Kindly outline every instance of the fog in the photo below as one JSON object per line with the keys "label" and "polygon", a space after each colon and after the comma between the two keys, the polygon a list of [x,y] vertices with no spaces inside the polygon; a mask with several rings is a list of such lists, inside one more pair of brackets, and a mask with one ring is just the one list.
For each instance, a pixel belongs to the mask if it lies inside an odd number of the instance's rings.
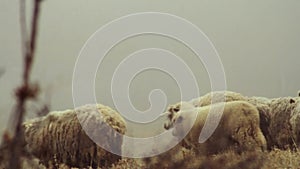
{"label": "fog", "polygon": [[[130,14],[140,12],[160,12],[173,14],[186,19],[194,24],[204,32],[214,45],[220,56],[226,75],[227,89],[238,92],[248,96],[259,96],[272,97],[295,96],[300,87],[299,71],[300,51],[300,0],[266,0],[262,1],[256,0],[250,1],[240,0],[224,1],[198,0],[182,1],[176,0],[154,1],[127,0],[117,1],[44,0],[42,4],[39,32],[35,62],[33,67],[31,80],[40,84],[42,91],[36,104],[29,106],[29,117],[35,111],[37,106],[46,103],[51,105],[51,110],[61,110],[73,108],[72,89],[72,77],[76,60],[82,47],[91,35],[102,26],[117,18]],[[156,35],[142,35],[130,38],[115,46],[107,55],[99,67],[95,81],[97,101],[101,103],[115,108],[110,91],[110,81],[117,66],[125,57],[138,50],[146,48],[161,48],[172,52],[183,59],[193,72],[197,80],[201,96],[211,90],[208,74],[201,62],[194,53],[181,43],[172,39]],[[0,76],[0,134],[6,126],[15,101],[14,96],[14,89],[20,84],[22,65],[20,39],[19,11],[18,0],[0,0],[0,69],[5,71]],[[148,96],[151,91],[158,88],[164,91],[167,98],[167,104],[175,103],[180,100],[180,93],[175,80],[169,75],[157,70],[148,70],[138,74],[133,80],[129,91],[132,104],[139,110],[144,110],[150,107]],[[30,15],[31,4],[27,2],[27,14]]]}

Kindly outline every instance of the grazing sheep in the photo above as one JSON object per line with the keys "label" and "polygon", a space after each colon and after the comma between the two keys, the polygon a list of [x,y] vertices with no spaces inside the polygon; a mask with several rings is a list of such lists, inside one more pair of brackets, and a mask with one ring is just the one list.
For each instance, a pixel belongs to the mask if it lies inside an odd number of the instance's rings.
{"label": "grazing sheep", "polygon": [[271,100],[271,99],[263,97],[255,97],[257,96],[251,97],[243,96],[242,94],[230,91],[224,91],[226,92],[219,91],[215,91],[217,92],[212,92],[205,95],[197,99],[195,99],[191,102],[197,107],[201,107],[209,105],[212,103],[212,97],[214,97],[214,103],[218,103],[224,101],[224,102],[241,101],[246,101],[252,104],[258,109],[260,118],[260,127],[266,139],[268,144],[268,148],[272,148],[271,141],[270,134],[268,130],[270,125],[271,116],[271,112],[269,104],[270,104]]}
{"label": "grazing sheep", "polygon": [[105,147],[121,151],[122,139],[121,135],[117,135],[115,131],[119,132],[120,134],[124,134],[126,130],[126,126],[125,122],[117,112],[106,106],[101,105],[97,105],[98,112],[94,105],[86,105],[73,110],[68,110],[50,113],[46,116],[28,121],[23,124],[25,140],[27,144],[26,147],[31,153],[41,160],[42,163],[47,166],[48,164],[55,163],[64,163],[72,167],[79,167],[81,168],[89,166],[95,168],[98,166],[106,167],[119,160],[121,157],[105,150],[92,141],[86,134],[86,131],[81,127],[83,126],[87,127],[89,133],[97,136],[93,138],[101,139],[101,143],[105,143]]}
{"label": "grazing sheep", "polygon": [[[245,150],[266,150],[266,140],[259,126],[259,114],[257,109],[253,105],[243,101],[234,101],[226,103],[224,109],[222,117],[218,126],[210,138],[205,142],[200,144],[198,141],[200,133],[204,125],[205,121],[211,107],[216,105],[215,109],[223,104],[214,104],[214,105],[196,108],[190,103],[184,102],[169,107],[166,113],[168,118],[164,125],[165,129],[173,128],[173,135],[181,139],[189,128],[191,129],[181,143],[185,147],[194,149],[197,153],[204,154],[213,154],[227,150],[232,149],[238,152],[241,152]],[[195,119],[194,113],[197,113],[197,118],[192,128],[190,127]],[[214,113],[222,113],[220,112],[211,112]]]}
{"label": "grazing sheep", "polygon": [[269,129],[269,131],[271,138],[271,144],[281,149],[292,148],[296,148],[300,146],[300,98],[298,97],[283,97],[285,98],[280,98],[272,99],[270,104],[270,108],[272,113]]}

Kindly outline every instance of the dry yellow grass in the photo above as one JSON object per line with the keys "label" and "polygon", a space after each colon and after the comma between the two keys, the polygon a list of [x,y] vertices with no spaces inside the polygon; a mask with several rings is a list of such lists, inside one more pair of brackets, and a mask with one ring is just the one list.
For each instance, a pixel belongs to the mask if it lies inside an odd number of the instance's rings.
{"label": "dry yellow grass", "polygon": [[[107,168],[102,168],[98,167],[97,169],[150,169],[154,168],[167,169],[177,168],[190,169],[256,169],[300,169],[300,151],[285,150],[275,149],[269,152],[245,152],[241,154],[238,154],[233,151],[228,151],[217,155],[205,156],[197,156],[193,153],[188,150],[183,150],[178,147],[171,150],[156,157],[146,159],[134,159],[124,158],[115,163],[111,166]],[[38,159],[30,160],[23,158],[23,168],[28,168],[47,169],[46,167],[38,163]],[[79,169],[77,168],[72,168],[64,164],[57,164],[54,166],[50,166],[49,169],[55,169],[56,167],[59,169]],[[86,169],[92,169],[91,167],[87,166]],[[0,164],[0,169],[5,169],[1,166]],[[184,158],[177,158],[182,157]]]}
{"label": "dry yellow grass", "polygon": [[[154,164],[149,158],[143,165],[140,159],[123,159],[113,165],[110,169],[139,169],[162,168],[169,169],[173,168],[204,169],[262,169],[300,169],[300,151],[282,150],[276,149],[269,152],[262,153],[254,152],[246,152],[241,154],[237,154],[233,151],[229,151],[221,154],[209,156],[210,157],[200,156],[196,157],[193,153],[187,154],[185,158],[181,160],[174,160],[171,156],[167,157],[166,154],[160,156],[159,161],[155,160]],[[72,169],[65,165],[60,165],[59,169]]]}
{"label": "dry yellow grass", "polygon": [[291,169],[300,169],[300,151],[282,150],[276,149],[267,154],[266,161],[268,162],[264,163],[264,169],[274,168],[278,169],[282,168]]}

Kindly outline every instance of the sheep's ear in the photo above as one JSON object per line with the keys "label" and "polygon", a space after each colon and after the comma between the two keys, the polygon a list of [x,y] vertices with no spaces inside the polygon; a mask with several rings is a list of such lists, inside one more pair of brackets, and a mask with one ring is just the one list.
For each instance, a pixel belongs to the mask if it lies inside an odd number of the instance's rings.
{"label": "sheep's ear", "polygon": [[171,106],[169,106],[167,110],[169,112],[173,113],[173,107]]}
{"label": "sheep's ear", "polygon": [[290,104],[295,103],[295,100],[294,99],[290,99]]}

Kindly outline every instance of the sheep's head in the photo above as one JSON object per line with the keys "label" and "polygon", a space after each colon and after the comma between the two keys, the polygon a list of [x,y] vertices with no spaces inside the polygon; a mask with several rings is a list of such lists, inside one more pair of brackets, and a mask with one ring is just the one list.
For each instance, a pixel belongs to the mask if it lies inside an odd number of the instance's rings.
{"label": "sheep's head", "polygon": [[180,110],[181,104],[177,104],[175,105],[170,105],[168,108],[166,113],[165,113],[167,116],[167,120],[164,124],[164,128],[167,130],[169,130],[169,129],[174,127],[174,125],[177,120],[179,116],[179,112]]}
{"label": "sheep's head", "polygon": [[187,134],[188,130],[192,128],[193,122],[192,120],[195,120],[196,114],[192,113],[198,111],[195,111],[195,108],[191,103],[183,102],[177,104],[169,106],[166,113],[167,119],[165,123],[164,124],[164,128],[167,130],[174,128],[174,129],[172,133],[174,136],[178,136],[181,137]]}

